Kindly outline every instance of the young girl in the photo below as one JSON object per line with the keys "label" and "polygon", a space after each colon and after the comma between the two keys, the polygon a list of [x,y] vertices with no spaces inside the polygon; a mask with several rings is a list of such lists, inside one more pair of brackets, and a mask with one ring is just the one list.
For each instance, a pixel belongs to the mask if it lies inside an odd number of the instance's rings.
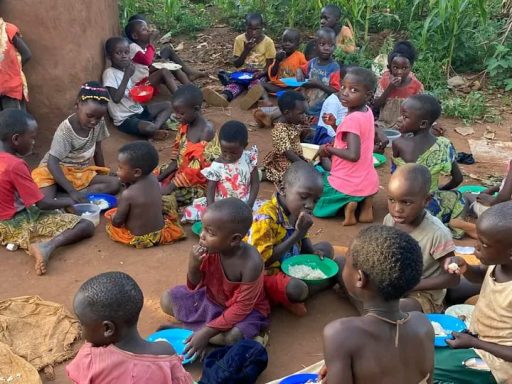
{"label": "young girl", "polygon": [[[343,225],[355,225],[357,221],[355,214],[358,203],[362,202],[359,218],[359,222],[373,222],[372,196],[379,190],[379,179],[373,164],[373,151],[375,130],[373,114],[367,104],[373,95],[376,80],[372,72],[362,68],[354,67],[349,69],[342,82],[340,94],[342,104],[349,110],[341,125],[337,129],[333,146],[328,144],[320,147],[320,156],[331,157],[332,164],[330,173],[324,173],[324,191],[313,212],[316,217],[326,217],[335,216],[344,206],[345,216]],[[323,116],[325,122],[335,127],[335,119],[333,115]]]}
{"label": "young girl", "polygon": [[[101,142],[109,136],[104,118],[107,113],[107,105],[109,101],[108,91],[97,82],[88,82],[81,86],[75,106],[76,112],[61,123],[55,132],[49,152],[43,158],[38,168],[32,170],[32,177],[45,196],[53,198],[60,192],[64,192],[77,202],[84,202],[85,198],[83,191],[116,194],[120,188],[120,181],[115,177],[109,175],[110,169],[105,166]],[[93,159],[95,165],[90,165]]]}
{"label": "young girl", "polygon": [[107,272],[95,276],[83,283],[74,298],[74,310],[82,326],[83,335],[87,342],[81,347],[77,355],[66,368],[67,375],[74,384],[103,383],[128,383],[141,384],[145,383],[164,384],[190,384],[194,382],[190,374],[184,370],[180,358],[168,342],[149,342],[139,335],[137,325],[144,302],[143,294],[137,283],[128,275],[122,272]]}
{"label": "young girl", "polygon": [[248,86],[222,78],[227,75],[224,71],[220,73],[221,81],[225,87],[221,95],[208,87],[203,89],[205,100],[208,104],[214,106],[227,107],[231,101],[240,95],[246,89],[250,90],[240,103],[240,108],[246,110],[250,109],[266,92],[260,83],[266,79],[269,67],[273,62],[276,56],[276,51],[273,40],[263,33],[263,18],[261,14],[257,13],[248,13],[245,18],[246,32],[240,35],[235,38],[233,53],[233,65],[237,68],[242,68],[241,70],[249,72],[253,72],[253,79]]}
{"label": "young girl", "polygon": [[220,345],[231,345],[242,339],[253,338],[268,327],[270,307],[264,292],[264,265],[256,248],[242,241],[251,226],[252,220],[252,212],[248,205],[236,198],[227,198],[216,202],[209,206],[202,217],[203,227],[198,245],[193,246],[189,259],[186,285],[177,286],[165,292],[161,298],[162,310],[183,322],[184,326],[195,331],[186,342],[187,358],[196,354],[202,357],[209,342]]}
{"label": "young girl", "polygon": [[58,213],[54,210],[69,207],[75,203],[71,198],[51,198],[44,196],[31,178],[28,166],[20,157],[25,156],[32,152],[37,132],[37,124],[33,117],[20,110],[14,109],[8,109],[0,113],[0,244],[5,245],[11,244],[28,251],[35,259],[35,270],[38,275],[46,274],[47,264],[54,250],[62,246],[77,242],[94,234],[94,225],[89,221],[74,215]]}
{"label": "young girl", "polygon": [[213,126],[201,115],[201,106],[203,97],[200,89],[190,84],[180,87],[174,96],[172,104],[176,117],[181,123],[175,141],[171,158],[171,163],[160,169],[158,179],[162,184],[162,194],[165,195],[173,193],[176,197],[179,206],[189,206],[193,200],[206,195],[207,178],[200,172],[210,165],[212,160],[218,157],[220,150]]}
{"label": "young girl", "polygon": [[374,108],[381,111],[377,122],[379,128],[390,128],[396,126],[400,113],[400,106],[405,99],[411,96],[422,93],[424,90],[423,85],[414,75],[411,71],[416,55],[414,48],[410,42],[406,41],[400,41],[395,44],[392,52],[388,55],[388,70],[384,72],[382,76],[379,80],[374,102]]}
{"label": "young girl", "polygon": [[[401,106],[401,116],[398,122],[398,128],[403,136],[392,142],[392,160],[391,173],[397,167],[407,163],[417,163],[425,166],[430,170],[432,177],[430,190],[432,197],[428,204],[426,209],[446,225],[453,219],[458,218],[464,211],[464,201],[460,192],[454,189],[463,181],[462,174],[457,164],[455,149],[448,139],[434,136],[431,132],[431,127],[441,114],[441,104],[432,96],[424,94],[410,97]],[[463,237],[464,231],[451,228],[453,237],[458,238]],[[440,185],[440,179],[442,175],[450,175],[451,179],[445,185]]]}
{"label": "young girl", "polygon": [[246,127],[242,122],[232,120],[225,123],[221,128],[219,132],[219,139],[221,151],[221,155],[208,167],[203,169],[201,172],[207,180],[207,193],[206,197],[194,200],[193,205],[185,209],[185,219],[188,221],[195,221],[200,220],[202,214],[206,208],[217,200],[233,197],[238,198],[246,203],[252,208],[255,202],[259,189],[259,178],[257,166],[257,148],[254,147],[249,150],[245,150],[248,143],[248,132]]}

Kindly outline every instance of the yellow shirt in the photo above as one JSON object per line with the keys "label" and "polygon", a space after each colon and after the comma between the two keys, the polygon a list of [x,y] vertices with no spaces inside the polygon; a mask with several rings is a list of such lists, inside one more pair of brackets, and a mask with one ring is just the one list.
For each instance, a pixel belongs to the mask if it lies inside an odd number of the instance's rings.
{"label": "yellow shirt", "polygon": [[[244,63],[245,66],[257,70],[261,70],[265,68],[268,59],[274,59],[276,55],[276,51],[273,40],[267,36],[264,36],[263,40],[259,43],[251,50],[246,59]],[[246,35],[245,34],[238,35],[235,39],[233,53],[234,57],[240,57],[244,49],[244,46],[247,41]]]}
{"label": "yellow shirt", "polygon": [[340,31],[336,38],[336,46],[340,48],[347,53],[352,53],[356,50],[354,35],[351,26],[342,26]]}

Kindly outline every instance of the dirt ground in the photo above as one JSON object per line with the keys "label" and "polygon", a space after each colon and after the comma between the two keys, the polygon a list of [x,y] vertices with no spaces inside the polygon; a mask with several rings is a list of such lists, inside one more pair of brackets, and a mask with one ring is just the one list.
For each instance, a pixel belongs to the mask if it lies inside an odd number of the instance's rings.
{"label": "dirt ground", "polygon": [[[52,258],[47,275],[41,277],[35,276],[32,258],[21,251],[12,253],[0,248],[0,260],[2,267],[0,271],[1,293],[3,298],[31,295],[38,295],[45,299],[61,303],[72,311],[72,301],[74,294],[82,282],[98,273],[116,270],[125,272],[133,276],[140,285],[145,295],[145,303],[139,324],[141,335],[147,336],[168,319],[159,309],[159,297],[166,288],[185,283],[188,253],[197,239],[187,226],[187,239],[173,245],[144,250],[135,250],[110,241],[105,234],[103,218],[93,238],[60,250]],[[268,348],[270,365],[257,382],[264,383],[293,372],[322,359],[322,329],[327,323],[336,318],[354,315],[355,311],[346,299],[340,297],[333,291],[327,291],[307,301],[308,315],[303,318],[297,318],[280,309],[273,310]],[[229,109],[206,108],[203,114],[215,124],[217,130],[225,120],[238,119],[250,126],[250,145],[258,145],[261,159],[271,148],[270,131],[254,128],[251,114],[240,110],[235,100]],[[336,245],[349,245],[353,237],[364,226],[342,227],[340,218],[326,220],[316,219],[311,232],[313,241],[327,240]],[[183,56],[194,59],[194,65],[212,72],[230,55],[233,32],[225,28],[216,28],[212,33],[220,38],[224,43],[222,54],[212,63],[213,50],[200,55],[194,55],[196,43],[185,45]],[[382,187],[375,200],[375,223],[380,223],[387,212],[385,190],[389,176],[389,169],[387,165],[378,169]],[[119,147],[133,139],[111,128],[112,137],[104,143],[105,158],[108,164],[115,168],[116,151]],[[488,125],[497,131],[497,140],[510,141],[510,124],[512,117],[511,113],[504,113],[502,125],[475,124],[473,138],[480,138]],[[504,171],[502,165],[490,164],[478,164],[470,166],[462,166],[465,173],[484,178],[490,175],[502,175]],[[463,123],[456,120],[442,119],[441,123],[448,131],[447,135],[459,151],[469,152],[467,140],[452,130]],[[172,140],[157,144],[162,160],[169,156]],[[260,197],[269,198],[274,189],[270,183],[263,182],[260,189]],[[68,383],[63,364],[56,368],[56,383]],[[197,380],[200,375],[200,363],[195,363],[187,367]],[[467,176],[465,184],[478,183]],[[465,240],[459,244],[471,245],[472,241]],[[214,50],[219,53],[218,46]]]}

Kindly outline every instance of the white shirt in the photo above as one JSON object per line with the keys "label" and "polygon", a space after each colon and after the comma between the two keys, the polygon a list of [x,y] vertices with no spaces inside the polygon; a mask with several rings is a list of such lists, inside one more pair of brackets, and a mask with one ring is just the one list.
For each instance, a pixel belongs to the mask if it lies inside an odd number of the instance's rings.
{"label": "white shirt", "polygon": [[324,127],[327,131],[328,135],[334,138],[336,133],[332,127],[327,125],[323,122],[322,117],[324,113],[330,113],[334,115],[336,119],[336,126],[339,126],[345,117],[347,113],[348,109],[342,105],[336,93],[329,95],[324,102],[320,114],[320,118],[318,122],[318,126]]}

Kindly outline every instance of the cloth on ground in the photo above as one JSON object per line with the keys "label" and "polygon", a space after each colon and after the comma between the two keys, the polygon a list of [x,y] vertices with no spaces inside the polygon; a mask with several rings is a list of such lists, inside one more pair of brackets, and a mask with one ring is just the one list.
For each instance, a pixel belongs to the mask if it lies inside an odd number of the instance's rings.
{"label": "cloth on ground", "polygon": [[[68,167],[60,165],[66,179],[73,185],[76,190],[81,190],[87,188],[96,175],[108,175],[111,168],[94,166],[88,166],[83,168],[79,167]],[[32,170],[32,177],[39,188],[47,187],[56,184],[56,182],[48,168],[45,165]]]}
{"label": "cloth on ground", "polygon": [[27,361],[13,353],[10,347],[6,344],[0,342],[0,382],[7,382],[11,384],[42,384],[38,371],[29,363]]}

